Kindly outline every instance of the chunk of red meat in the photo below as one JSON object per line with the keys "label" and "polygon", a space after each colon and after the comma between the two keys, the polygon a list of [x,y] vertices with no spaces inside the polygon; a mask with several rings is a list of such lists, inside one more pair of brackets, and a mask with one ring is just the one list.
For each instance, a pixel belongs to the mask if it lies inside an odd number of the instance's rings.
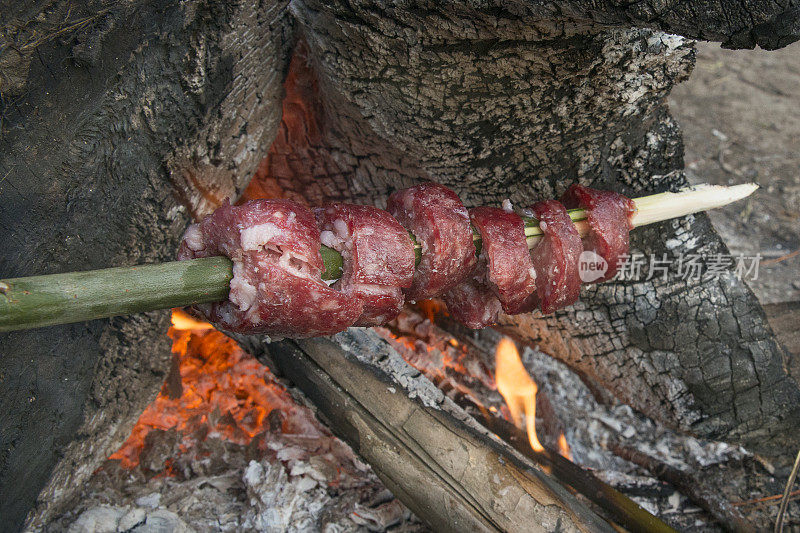
{"label": "chunk of red meat", "polygon": [[562,201],[567,208],[583,208],[588,212],[587,219],[590,230],[589,235],[584,238],[584,249],[593,251],[601,257],[607,264],[607,269],[604,274],[592,282],[601,282],[611,279],[616,275],[623,258],[629,251],[629,232],[632,228],[630,220],[635,211],[635,204],[631,199],[612,191],[602,191],[576,184],[572,184],[562,197]]}
{"label": "chunk of red meat", "polygon": [[481,255],[486,257],[487,271],[487,281],[502,305],[504,312],[514,314],[524,311],[530,296],[536,289],[535,279],[536,275],[528,248],[524,230],[524,223],[521,217],[512,211],[491,207],[477,207],[470,210],[471,222],[481,235]]}
{"label": "chunk of red meat", "polygon": [[[480,329],[496,323],[502,310],[501,304],[494,291],[485,280],[485,270],[480,263],[472,276],[443,294],[443,298],[451,316],[468,327],[474,329]],[[477,272],[478,268],[482,272]]]}
{"label": "chunk of red meat", "polygon": [[578,270],[578,261],[583,248],[580,236],[563,205],[555,199],[536,203],[531,208],[533,215],[539,222],[543,237],[531,254],[536,274],[536,285],[540,308],[543,314],[549,314],[560,308],[570,305],[578,299],[580,290],[581,281]]}
{"label": "chunk of red meat", "polygon": [[414,274],[412,285],[404,291],[408,299],[415,300],[434,297],[455,286],[470,275],[476,263],[476,256],[468,212],[456,194],[444,186],[434,183],[424,183],[394,193],[389,197],[387,210],[410,232],[414,235],[422,250],[422,257]]}
{"label": "chunk of red meat", "polygon": [[195,309],[220,328],[239,333],[297,337],[328,335],[341,331],[352,325],[363,311],[361,302],[325,284],[321,278],[323,263],[320,253],[320,236],[313,213],[303,205],[289,200],[254,200],[240,206],[223,205],[201,222],[190,226],[186,231],[179,253],[180,260],[222,255],[229,257],[234,263],[229,295],[227,300],[210,304],[194,305]]}
{"label": "chunk of red meat", "polygon": [[535,280],[536,276],[524,232],[524,223],[521,217],[512,211],[491,207],[477,207],[469,211],[472,223],[481,235],[481,253],[472,275],[445,293],[443,297],[452,316],[469,327],[475,329],[486,327],[497,322],[501,311],[511,314],[530,311],[535,308],[537,301]]}
{"label": "chunk of red meat", "polygon": [[401,310],[404,300],[401,288],[409,287],[412,282],[415,258],[411,238],[401,224],[386,211],[370,206],[337,203],[315,210],[323,244],[340,252],[343,258],[342,278],[333,286],[363,303],[363,312],[354,325],[360,326],[380,325],[394,318]]}

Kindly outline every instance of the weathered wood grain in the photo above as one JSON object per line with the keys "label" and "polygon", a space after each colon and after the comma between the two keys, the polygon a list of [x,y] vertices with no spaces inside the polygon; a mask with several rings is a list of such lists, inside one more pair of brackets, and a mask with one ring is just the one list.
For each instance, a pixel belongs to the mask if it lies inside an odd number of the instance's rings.
{"label": "weathered wood grain", "polygon": [[269,344],[254,338],[239,337],[248,350],[267,358],[271,367],[288,378],[306,394],[330,428],[368,462],[387,487],[435,531],[614,531],[609,525],[590,511],[541,469],[526,461],[507,445],[494,438],[409,365],[371,330],[353,329],[329,339],[315,339]]}

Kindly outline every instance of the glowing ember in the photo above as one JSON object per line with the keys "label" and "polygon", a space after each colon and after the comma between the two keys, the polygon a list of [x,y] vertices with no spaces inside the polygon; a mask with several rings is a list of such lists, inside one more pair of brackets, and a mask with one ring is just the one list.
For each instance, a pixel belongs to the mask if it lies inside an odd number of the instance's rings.
{"label": "glowing ember", "polygon": [[240,203],[257,198],[286,198],[305,203],[322,203],[323,198],[328,201],[341,200],[335,191],[320,188],[318,177],[341,176],[341,171],[325,141],[324,109],[318,91],[318,82],[307,55],[306,44],[301,40],[294,52],[284,84],[281,123],[266,158],[261,162],[253,178],[239,200]]}
{"label": "glowing ember", "polygon": [[470,353],[467,346],[440,329],[426,317],[406,310],[388,327],[378,327],[374,328],[409,364],[421,372],[436,385],[446,393],[455,391],[473,399],[475,404],[480,405],[485,404],[485,398],[479,391],[494,391],[496,387],[490,371],[483,362]]}
{"label": "glowing ember", "polygon": [[527,372],[520,358],[519,353],[512,339],[505,337],[498,344],[496,350],[496,373],[495,377],[499,391],[505,400],[515,424],[521,427],[522,417],[525,417],[527,431],[531,447],[538,452],[544,450],[536,435],[535,420],[537,386]]}
{"label": "glowing ember", "polygon": [[[296,404],[284,387],[277,383],[267,367],[245,352],[232,340],[205,323],[196,320],[182,312],[176,310],[173,314],[173,326],[168,333],[173,340],[172,352],[177,356],[180,386],[173,386],[172,391],[167,383],[155,401],[144,410],[127,441],[109,458],[119,460],[124,468],[134,468],[139,462],[139,457],[145,445],[145,438],[152,429],[177,430],[183,434],[185,442],[189,442],[189,435],[199,431],[207,437],[212,436],[243,445],[249,443],[255,436],[268,430],[314,438],[323,436],[322,430],[307,410]],[[270,416],[276,408],[281,416]]]}
{"label": "glowing ember", "polygon": [[447,315],[447,308],[443,301],[436,299],[419,300],[416,305],[422,312],[427,319],[432,322],[435,322],[435,319],[438,314]]}

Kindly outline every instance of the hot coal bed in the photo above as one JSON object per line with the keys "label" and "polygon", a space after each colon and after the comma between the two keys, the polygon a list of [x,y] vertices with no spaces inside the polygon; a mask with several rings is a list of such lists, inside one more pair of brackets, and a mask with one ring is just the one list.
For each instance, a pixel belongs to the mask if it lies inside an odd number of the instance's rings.
{"label": "hot coal bed", "polygon": [[[3,335],[0,363],[2,529],[54,531],[426,531],[489,529],[609,530],[611,522],[648,531],[646,518],[578,487],[612,487],[670,526],[687,531],[770,529],[800,436],[800,393],[756,299],[740,279],[727,273],[718,279],[685,280],[670,276],[608,283],[584,289],[581,302],[552,316],[503,317],[497,327],[473,332],[454,322],[438,301],[418,301],[385,327],[349,330],[331,338],[274,342],[264,338],[227,336],[177,310]],[[462,4],[420,7],[314,2],[209,3],[193,1],[159,6],[146,2],[77,7],[56,1],[36,15],[21,11],[2,28],[16,46],[4,56],[0,167],[3,190],[3,277],[172,260],[184,228],[228,199],[289,198],[316,206],[331,200],[381,205],[390,192],[430,178],[452,187],[469,206],[558,196],[572,180],[635,195],[685,186],[680,135],[664,101],[671,87],[689,75],[695,54],[689,38],[713,39],[731,47],[781,47],[796,39],[777,5],[742,2],[743,15],[721,2],[718,15],[699,21],[691,8],[649,14],[612,3],[559,2],[560,10],[517,3],[501,8]],[[709,256],[726,250],[703,214],[653,225],[632,235],[632,252],[656,258],[679,251]],[[800,524],[800,507],[793,492],[785,519],[788,526]]]}

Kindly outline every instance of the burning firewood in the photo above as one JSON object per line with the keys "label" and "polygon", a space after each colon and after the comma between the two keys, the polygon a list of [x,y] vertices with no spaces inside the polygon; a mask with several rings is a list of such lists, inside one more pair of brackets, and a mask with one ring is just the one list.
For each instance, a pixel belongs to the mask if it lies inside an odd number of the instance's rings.
{"label": "burning firewood", "polygon": [[[0,280],[0,331],[37,327],[188,305],[219,301],[227,297],[232,273],[232,262],[222,256],[151,265],[144,265],[85,272]],[[634,199],[636,210],[629,221],[634,228],[723,206],[747,197],[758,188],[753,183],[729,187],[715,186],[701,186],[674,193],[667,192]],[[336,250],[322,245],[321,254],[324,265],[322,279],[332,280],[341,277],[343,258]],[[534,248],[543,236],[537,219],[524,219],[526,240],[529,248]],[[569,215],[580,235],[588,236],[587,210],[574,208]],[[474,231],[473,243],[478,251],[481,246],[481,235]],[[416,243],[417,264],[421,255],[420,245]]]}
{"label": "burning firewood", "polygon": [[[548,473],[524,460],[504,442],[488,432],[405,363],[385,342],[370,331],[351,330],[330,340],[318,339],[266,343],[254,337],[237,337],[248,350],[259,355],[298,386],[312,401],[334,432],[370,463],[387,486],[413,510],[437,531],[520,531],[529,529],[534,522],[546,531],[564,528],[609,531],[614,530],[557,484]],[[586,480],[582,487],[604,491],[606,507],[618,510],[612,515],[630,530],[645,532],[674,530],[627,498],[573,465],[571,481]]]}

